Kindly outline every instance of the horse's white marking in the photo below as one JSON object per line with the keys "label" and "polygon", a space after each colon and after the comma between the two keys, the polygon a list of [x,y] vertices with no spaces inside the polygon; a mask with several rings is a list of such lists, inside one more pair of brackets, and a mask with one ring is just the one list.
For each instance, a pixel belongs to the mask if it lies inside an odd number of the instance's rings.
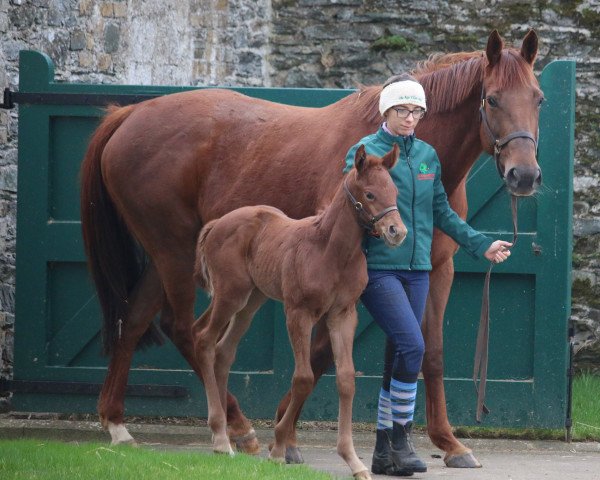
{"label": "horse's white marking", "polygon": [[111,436],[112,441],[110,443],[114,445],[126,443],[135,443],[134,439],[129,433],[126,428],[124,424],[115,424],[111,422],[108,422],[108,430]]}

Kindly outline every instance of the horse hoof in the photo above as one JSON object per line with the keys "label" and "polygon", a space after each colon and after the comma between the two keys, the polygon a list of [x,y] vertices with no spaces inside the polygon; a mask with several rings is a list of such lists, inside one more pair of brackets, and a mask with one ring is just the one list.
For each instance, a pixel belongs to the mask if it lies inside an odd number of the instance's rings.
{"label": "horse hoof", "polygon": [[235,453],[232,448],[228,445],[225,447],[214,447],[212,452],[218,455],[224,455],[232,457],[236,454]]}
{"label": "horse hoof", "polygon": [[251,455],[258,455],[260,452],[260,445],[258,440],[254,429],[251,429],[247,434],[236,436],[230,436],[230,440],[235,446],[238,451]]}
{"label": "horse hoof", "polygon": [[359,480],[372,480],[372,478],[368,470],[364,470],[358,472],[353,475],[354,479]]}
{"label": "horse hoof", "polygon": [[303,464],[304,462],[301,452],[297,446],[287,446],[285,454],[285,460],[287,464]]}
{"label": "horse hoof", "polygon": [[137,445],[137,443],[133,437],[130,434],[124,425],[125,424],[115,424],[111,422],[108,422],[106,427],[110,434],[111,438],[111,445]]}
{"label": "horse hoof", "polygon": [[482,467],[481,463],[477,460],[471,452],[469,452],[459,455],[446,455],[444,461],[447,467],[452,468],[480,468]]}
{"label": "horse hoof", "polygon": [[274,457],[269,454],[269,458],[268,456],[269,461],[280,464],[285,464],[285,458],[283,457]]}

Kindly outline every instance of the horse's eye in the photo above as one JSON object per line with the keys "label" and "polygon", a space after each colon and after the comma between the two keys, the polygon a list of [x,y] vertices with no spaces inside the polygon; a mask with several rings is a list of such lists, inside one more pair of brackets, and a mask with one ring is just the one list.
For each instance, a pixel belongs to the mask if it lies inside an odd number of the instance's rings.
{"label": "horse's eye", "polygon": [[368,200],[374,200],[375,198],[374,194],[370,193],[372,192],[367,192],[365,195]]}
{"label": "horse's eye", "polygon": [[487,97],[487,100],[490,106],[493,107],[497,107],[498,105],[497,100],[493,97],[489,96],[491,97]]}

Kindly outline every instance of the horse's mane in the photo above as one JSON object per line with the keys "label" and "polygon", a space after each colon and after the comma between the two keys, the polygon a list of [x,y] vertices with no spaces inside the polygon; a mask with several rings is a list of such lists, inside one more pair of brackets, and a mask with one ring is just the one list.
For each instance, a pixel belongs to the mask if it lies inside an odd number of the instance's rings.
{"label": "horse's mane", "polygon": [[[433,54],[426,60],[417,64],[416,68],[411,72],[421,83],[427,93],[428,113],[434,113],[446,112],[453,109],[473,94],[474,90],[480,91],[485,69],[488,65],[488,61],[484,51],[474,51],[444,54]],[[518,85],[529,84],[536,81],[532,69],[516,49],[502,49],[501,60],[494,69],[495,75],[495,85],[502,89]],[[359,105],[357,111],[363,112],[363,119],[370,122],[377,122],[381,119],[378,109],[379,95],[383,86],[367,86],[359,85],[359,90],[356,95],[356,101]]]}

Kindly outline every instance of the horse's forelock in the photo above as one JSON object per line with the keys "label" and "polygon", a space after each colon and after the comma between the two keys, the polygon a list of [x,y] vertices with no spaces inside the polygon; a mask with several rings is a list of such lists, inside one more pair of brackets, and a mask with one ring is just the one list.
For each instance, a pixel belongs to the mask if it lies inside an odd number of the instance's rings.
{"label": "horse's forelock", "polygon": [[501,59],[498,65],[494,67],[494,83],[498,88],[503,89],[512,88],[522,86],[537,85],[538,83],[530,64],[523,58],[518,50],[514,49],[504,49],[502,53]]}

